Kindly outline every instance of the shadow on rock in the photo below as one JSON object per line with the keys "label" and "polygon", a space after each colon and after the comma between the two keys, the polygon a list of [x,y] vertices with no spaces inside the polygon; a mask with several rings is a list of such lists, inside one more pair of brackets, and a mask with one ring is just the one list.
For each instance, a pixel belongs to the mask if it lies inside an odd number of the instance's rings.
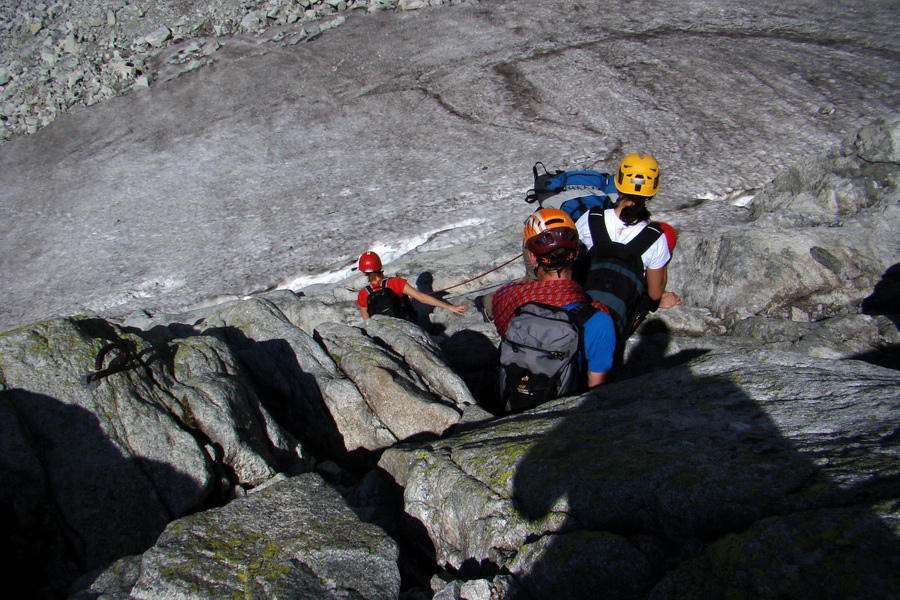
{"label": "shadow on rock", "polygon": [[[433,323],[430,316],[435,312],[435,307],[424,304],[411,298],[411,303],[417,314],[418,324],[426,330],[430,335],[442,338],[446,337],[444,333],[446,328],[443,324]],[[445,291],[435,291],[433,286],[434,284],[434,275],[429,271],[423,271],[416,279],[415,286],[417,290],[441,300],[445,300],[450,294]]]}
{"label": "shadow on rock", "polygon": [[[690,369],[676,356],[664,359],[666,331],[658,330],[632,355],[643,364],[667,366],[667,370],[637,381],[601,387],[572,410],[559,411],[556,424],[539,438],[519,464],[514,476],[513,497],[520,512],[532,523],[546,523],[544,532],[527,540],[510,565],[530,598],[611,599],[664,598],[889,598],[898,590],[899,537],[886,523],[896,522],[898,489],[897,469],[887,463],[892,437],[891,425],[857,426],[875,417],[859,405],[855,417],[834,414],[853,403],[848,400],[841,406],[828,396],[821,407],[807,406],[821,396],[801,398],[780,396],[781,372],[769,364],[758,364],[758,372],[749,373],[750,362],[735,353],[732,365],[694,354]],[[870,465],[867,474],[849,454]],[[814,368],[797,364],[796,372]],[[513,418],[531,419],[528,413]]]}
{"label": "shadow on rock", "polygon": [[193,504],[196,511],[211,507],[195,502],[199,498],[213,499],[212,490],[204,490],[198,482],[167,464],[141,457],[128,456],[127,440],[113,438],[100,426],[98,416],[78,406],[44,395],[17,389],[0,391],[0,441],[3,485],[0,489],[0,509],[3,547],[7,549],[7,559],[3,560],[4,580],[19,583],[12,588],[29,592],[22,597],[54,599],[64,597],[65,590],[79,574],[103,567],[122,556],[141,553],[153,544],[168,522],[181,515],[173,507]]}
{"label": "shadow on rock", "polygon": [[345,447],[344,438],[328,408],[316,377],[304,371],[293,347],[286,339],[252,340],[236,327],[219,327],[206,330],[202,333],[223,340],[235,354],[247,370],[249,377],[260,391],[260,402],[281,426],[304,445],[321,456],[326,456],[353,472],[363,472],[374,467],[378,458],[378,453],[360,448],[349,450]]}
{"label": "shadow on rock", "polygon": [[[294,347],[288,340],[277,338],[257,340],[251,338],[237,326],[216,326],[199,329],[206,323],[202,318],[192,325],[172,324],[154,327],[150,332],[168,339],[186,338],[208,335],[225,343],[244,368],[248,379],[257,391],[260,403],[283,429],[306,447],[320,456],[326,456],[350,471],[363,473],[376,465],[379,453],[363,448],[347,449],[345,439],[330,411],[316,376],[305,371]],[[283,464],[289,464],[291,457],[281,455],[276,448],[271,448],[275,456]]]}
{"label": "shadow on rock", "polygon": [[503,407],[498,390],[498,379],[499,353],[497,346],[490,338],[481,332],[465,329],[452,334],[441,346],[448,364],[463,380],[480,406],[494,415],[502,415]]}
{"label": "shadow on rock", "polygon": [[628,352],[623,364],[616,366],[612,374],[613,381],[617,382],[638,377],[644,376],[650,373],[681,366],[710,352],[708,349],[688,349],[672,354],[666,352],[670,342],[670,336],[668,328],[665,323],[658,319],[654,319],[646,322],[641,332],[638,343]]}
{"label": "shadow on rock", "polygon": [[[900,332],[900,262],[891,266],[883,275],[881,279],[875,286],[871,295],[862,302],[862,313],[869,315],[883,315],[892,321]],[[857,355],[851,358],[900,371],[900,345],[893,344],[886,347]]]}
{"label": "shadow on rock", "polygon": [[862,301],[862,313],[869,315],[884,315],[889,317],[900,331],[900,262],[891,266],[883,275],[881,279],[875,286],[871,295]]}

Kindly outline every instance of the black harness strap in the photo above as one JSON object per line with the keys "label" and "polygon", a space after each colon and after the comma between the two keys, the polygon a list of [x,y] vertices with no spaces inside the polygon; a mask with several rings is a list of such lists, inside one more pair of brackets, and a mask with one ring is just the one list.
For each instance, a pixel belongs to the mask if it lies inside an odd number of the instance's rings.
{"label": "black harness strap", "polygon": [[386,288],[390,278],[383,278],[380,283],[378,290],[374,289],[371,284],[367,285],[365,289],[371,294],[376,291],[379,291]]}
{"label": "black harness strap", "polygon": [[[621,244],[639,256],[643,255],[656,241],[663,233],[659,224],[655,222],[650,222],[638,235],[626,244]],[[603,209],[595,208],[589,212],[589,226],[594,246],[604,242],[611,242],[605,221],[605,212]]]}

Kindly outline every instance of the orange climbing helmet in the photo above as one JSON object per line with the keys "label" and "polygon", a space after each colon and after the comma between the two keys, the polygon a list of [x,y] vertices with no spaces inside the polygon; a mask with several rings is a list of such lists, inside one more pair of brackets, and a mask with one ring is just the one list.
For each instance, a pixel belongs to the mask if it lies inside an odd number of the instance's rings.
{"label": "orange climbing helmet", "polygon": [[548,208],[541,208],[525,220],[524,239],[526,248],[536,255],[541,256],[546,254],[557,248],[563,248],[577,251],[579,245],[578,234],[575,224],[569,215],[560,209]]}
{"label": "orange climbing helmet", "polygon": [[362,254],[359,260],[358,267],[359,270],[364,273],[380,272],[383,268],[379,255],[374,252],[369,251]]}
{"label": "orange climbing helmet", "polygon": [[634,153],[625,157],[621,162],[615,178],[615,186],[620,193],[648,197],[654,196],[659,191],[659,183],[660,171],[658,163],[650,154]]}

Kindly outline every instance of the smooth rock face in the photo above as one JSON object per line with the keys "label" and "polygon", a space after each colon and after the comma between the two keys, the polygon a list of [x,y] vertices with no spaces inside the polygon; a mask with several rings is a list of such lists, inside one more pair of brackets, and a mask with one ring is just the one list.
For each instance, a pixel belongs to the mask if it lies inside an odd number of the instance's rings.
{"label": "smooth rock face", "polygon": [[[434,596],[454,600],[478,596],[594,597],[597,589],[614,598],[704,598],[721,590],[773,599],[840,589],[842,598],[887,597],[898,585],[898,451],[897,290],[890,265],[897,214],[896,162],[868,163],[861,155],[892,159],[897,118],[885,118],[865,128],[841,150],[776,179],[761,196],[764,209],[743,228],[679,247],[676,256],[694,256],[674,267],[693,306],[658,311],[630,341],[615,384],[498,420],[489,415],[497,333],[473,310],[461,318],[441,310],[423,317],[422,326],[380,316],[353,326],[330,318],[358,319],[352,296],[338,285],[310,298],[283,291],[176,315],[141,312],[120,325],[94,316],[47,320],[0,335],[0,459],[7,544],[16,550],[13,569],[34,574],[39,591],[56,594],[86,569],[99,569],[71,588],[77,597],[216,597],[226,589],[299,597],[344,593],[320,580],[357,582],[369,597],[397,597],[396,548],[378,529],[375,553],[355,553],[341,531],[367,531],[337,495],[342,490],[358,516],[386,529],[457,582],[434,586]],[[516,234],[487,240],[470,261],[519,241]],[[747,248],[766,248],[780,244],[782,261],[767,264]],[[434,253],[397,266],[414,272],[422,264],[441,264],[441,254]],[[332,483],[301,474],[315,465]],[[715,299],[695,279],[719,286]],[[811,260],[786,260],[785,247]],[[343,507],[335,531],[330,507]],[[277,552],[259,540],[282,540]],[[757,269],[786,273],[761,278]],[[335,534],[334,547],[317,545]],[[787,229],[784,219],[806,223]],[[864,190],[852,198],[837,191]],[[803,297],[804,285],[820,291]]]}
{"label": "smooth rock face", "polygon": [[[120,323],[95,317],[72,317],[35,323],[0,335],[0,515],[3,546],[12,550],[6,580],[26,579],[37,596],[58,598],[68,588],[74,599],[219,598],[236,594],[272,598],[398,598],[401,569],[422,588],[404,593],[447,600],[566,598],[893,598],[900,587],[900,447],[900,363],[898,147],[900,116],[888,115],[860,129],[832,153],[791,163],[744,208],[726,207],[713,227],[685,208],[680,246],[671,265],[670,286],[685,297],[686,307],[657,312],[629,342],[626,362],[613,385],[498,420],[489,415],[497,336],[473,309],[462,318],[437,310],[422,321],[425,329],[387,318],[359,322],[350,280],[320,286],[303,298],[284,290],[176,315],[140,312]],[[528,74],[573,72],[576,58],[558,72],[548,51],[538,72],[527,59],[495,69],[506,90],[464,100],[463,71],[421,79],[455,118],[467,111],[478,135],[488,126],[551,128],[544,112],[586,92],[570,87],[529,88]],[[459,282],[521,247],[519,224],[459,252],[459,248],[413,253],[391,266],[408,275],[439,268],[443,276]],[[71,57],[88,38],[72,30],[32,56],[72,86],[97,84]],[[159,77],[172,80],[211,61],[219,47],[206,39],[166,53]],[[281,6],[242,14],[232,25],[251,29],[300,17]],[[154,21],[137,44],[148,49],[185,35],[185,29]],[[128,20],[136,2],[90,13],[88,27],[113,27]],[[143,69],[139,53],[129,58],[112,53],[109,74],[126,83]],[[518,261],[464,288],[470,294],[522,275]],[[35,11],[27,35],[41,35],[61,6],[19,4]],[[638,36],[604,47],[600,54],[638,46],[651,53],[657,40]],[[774,59],[808,43],[766,39]],[[423,588],[412,564],[445,571]],[[3,67],[0,86],[20,86],[21,71]],[[709,145],[733,143],[733,138],[712,130]],[[304,30],[283,43],[287,48],[316,34]],[[541,9],[583,11],[582,5],[556,3]],[[35,130],[54,114],[15,124]],[[96,97],[121,92],[106,79]],[[756,122],[731,107],[743,130]],[[591,131],[603,130],[598,117],[585,117]],[[515,4],[508,4],[503,18],[516,21]],[[402,10],[423,7],[419,0],[399,3]],[[892,60],[885,50],[872,65]],[[530,14],[520,27],[538,27]],[[118,365],[124,370],[88,379]],[[85,569],[95,570],[67,588]],[[368,9],[397,3],[368,2]]]}
{"label": "smooth rock face", "polygon": [[[479,2],[411,13],[369,14],[354,10],[340,26],[323,32],[319,28],[344,16],[268,28],[264,34],[216,35],[216,26],[230,20],[232,33],[242,19],[231,11],[261,2],[225,0],[167,3],[136,1],[116,14],[116,28],[131,21],[130,10],[151,3],[137,38],[166,25],[174,34],[161,53],[142,65],[139,50],[120,49],[116,72],[98,63],[95,70],[107,75],[140,70],[151,86],[118,97],[68,114],[43,127],[47,94],[25,95],[44,75],[42,66],[7,82],[11,110],[33,113],[37,135],[18,135],[0,147],[4,199],[0,235],[6,242],[0,266],[5,301],[0,306],[0,329],[85,311],[118,318],[143,308],[176,312],[220,296],[244,297],[277,286],[304,289],[322,276],[339,274],[375,242],[413,244],[422,235],[426,247],[463,249],[524,220],[531,208],[522,201],[537,159],[554,168],[613,168],[624,152],[651,148],[665,169],[664,189],[652,203],[653,214],[701,240],[740,224],[748,211],[733,205],[736,197],[745,202],[787,165],[840,143],[840,138],[896,108],[895,4],[889,0],[860,0],[808,9],[804,1],[759,0],[751,6],[668,2],[636,15],[631,5],[532,0]],[[467,256],[433,270],[436,288],[459,283],[520,253],[515,244],[483,259],[473,274]],[[49,75],[49,81],[92,80],[94,71],[78,66]],[[97,32],[97,54],[115,56],[103,43],[134,39],[117,31]],[[184,28],[171,15],[189,12]],[[65,26],[65,15],[58,15],[53,27]],[[15,115],[6,124],[21,127]]]}

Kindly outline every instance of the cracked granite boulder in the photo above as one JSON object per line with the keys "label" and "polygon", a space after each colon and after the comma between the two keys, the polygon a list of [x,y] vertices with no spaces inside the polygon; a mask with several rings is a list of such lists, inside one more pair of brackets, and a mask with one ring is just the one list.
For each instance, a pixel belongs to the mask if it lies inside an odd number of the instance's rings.
{"label": "cracked granite boulder", "polygon": [[114,559],[145,550],[172,519],[217,504],[267,480],[280,471],[303,468],[307,458],[301,446],[279,426],[261,404],[236,358],[224,343],[212,337],[190,338],[171,343],[151,335],[121,328],[97,318],[77,317],[42,322],[0,334],[0,402],[2,439],[0,503],[4,512],[6,545],[13,550],[15,567],[27,572],[40,571],[40,585],[57,586],[80,570],[102,567]]}
{"label": "cracked granite boulder", "polygon": [[[755,197],[746,223],[723,222],[719,231],[684,236],[675,256],[691,257],[671,268],[672,289],[680,289],[688,304],[703,306],[732,324],[749,318],[788,319],[797,322],[815,322],[850,314],[886,314],[891,309],[872,310],[870,297],[874,288],[891,275],[900,255],[900,238],[896,235],[900,218],[900,114],[893,114],[872,122],[847,138],[843,145],[825,157],[810,157],[786,168]],[[893,313],[900,312],[895,303]]]}

